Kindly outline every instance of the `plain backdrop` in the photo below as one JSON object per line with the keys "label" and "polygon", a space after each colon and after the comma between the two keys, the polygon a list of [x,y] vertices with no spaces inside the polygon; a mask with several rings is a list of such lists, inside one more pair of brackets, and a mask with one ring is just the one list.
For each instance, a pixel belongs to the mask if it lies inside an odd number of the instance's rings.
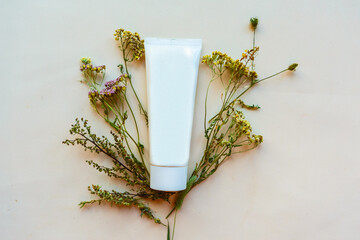
{"label": "plain backdrop", "polygon": [[[360,159],[359,154],[360,60],[360,2],[356,0],[298,1],[283,0],[265,1],[246,0],[242,1],[157,0],[109,1],[39,1],[10,1],[0,0],[0,97],[0,239],[8,240],[17,239],[166,239],[166,228],[140,217],[137,209],[100,206],[79,209],[78,202],[93,198],[86,190],[89,184],[99,184],[108,189],[125,189],[121,182],[112,180],[88,166],[84,160],[108,161],[105,156],[96,156],[84,151],[79,147],[66,147],[60,143],[70,137],[68,130],[76,117],[87,117],[96,133],[107,135],[109,128],[94,112],[89,105],[86,86],[80,83],[79,58],[91,57],[95,64],[107,64],[107,81],[118,76],[116,65],[121,62],[121,56],[113,37],[114,29],[121,28],[138,32],[144,37],[203,38],[203,55],[218,49],[237,59],[245,49],[251,48],[252,34],[249,28],[249,17],[259,17],[257,44],[261,48],[255,65],[259,76],[264,77],[281,70],[294,62],[299,63],[298,70],[292,74],[285,74],[259,84],[242,99],[247,103],[261,105],[261,110],[245,113],[255,132],[264,136],[264,143],[255,150],[232,157],[209,179],[194,189],[185,200],[183,207],[178,214],[175,239],[188,239],[305,240],[354,240],[360,237]],[[211,76],[208,67],[200,65],[190,161],[192,169],[201,156],[203,147],[203,117],[206,86]],[[142,101],[146,104],[145,65],[143,61],[131,66],[134,82]],[[219,109],[221,84],[215,84],[210,90],[209,114],[214,114]],[[151,204],[162,219],[170,209],[169,204],[156,202]],[[141,126],[142,136],[147,137],[146,126]]]}

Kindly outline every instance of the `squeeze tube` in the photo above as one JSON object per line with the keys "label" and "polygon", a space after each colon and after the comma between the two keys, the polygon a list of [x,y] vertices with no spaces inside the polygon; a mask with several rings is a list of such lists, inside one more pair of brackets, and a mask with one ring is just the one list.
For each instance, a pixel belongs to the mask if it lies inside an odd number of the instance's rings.
{"label": "squeeze tube", "polygon": [[145,50],[149,124],[150,158],[150,188],[163,191],[178,191],[186,189],[188,165],[191,139],[193,116],[198,72],[202,43],[202,39],[175,39],[145,38]]}

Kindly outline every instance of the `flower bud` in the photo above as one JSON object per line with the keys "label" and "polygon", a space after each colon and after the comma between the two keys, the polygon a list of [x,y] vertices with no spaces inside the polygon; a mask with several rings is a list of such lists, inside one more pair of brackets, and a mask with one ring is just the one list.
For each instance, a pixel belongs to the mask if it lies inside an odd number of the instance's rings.
{"label": "flower bud", "polygon": [[258,23],[258,18],[254,17],[250,19],[250,22],[253,29],[254,31],[257,27]]}
{"label": "flower bud", "polygon": [[288,70],[293,71],[295,70],[298,65],[299,64],[295,63],[291,65],[288,67]]}

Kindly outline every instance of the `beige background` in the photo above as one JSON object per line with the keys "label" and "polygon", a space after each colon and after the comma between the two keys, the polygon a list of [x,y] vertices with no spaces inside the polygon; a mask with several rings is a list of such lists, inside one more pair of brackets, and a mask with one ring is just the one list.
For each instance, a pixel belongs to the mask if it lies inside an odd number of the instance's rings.
{"label": "beige background", "polygon": [[[138,32],[143,36],[193,38],[203,38],[203,56],[214,50],[225,51],[236,59],[243,50],[251,47],[251,33],[248,28],[249,17],[256,16],[260,19],[257,42],[260,47],[256,70],[263,77],[282,69],[294,62],[299,62],[298,72],[277,77],[254,88],[244,99],[248,103],[258,104],[263,108],[255,112],[246,112],[255,132],[263,135],[265,142],[258,148],[248,153],[234,157],[221,167],[215,175],[192,191],[186,199],[177,219],[176,239],[189,239],[304,240],[360,239],[360,182],[359,133],[360,81],[359,77],[360,1],[291,1],[287,0],[265,1],[166,1],[4,1],[0,3],[1,96],[0,109],[0,160],[0,239],[166,239],[166,229],[145,218],[141,219],[137,210],[104,206],[96,206],[79,210],[77,203],[91,198],[87,191],[87,185],[94,183],[121,190],[123,186],[89,167],[83,160],[100,158],[84,152],[78,147],[72,148],[62,145],[60,141],[69,137],[68,130],[76,116],[88,117],[96,132],[106,134],[110,128],[94,114],[88,103],[86,86],[80,84],[79,57],[91,56],[95,63],[108,65],[107,80],[117,77],[116,65],[122,60],[112,35],[114,30],[121,27]],[[191,167],[201,155],[203,140],[202,125],[205,89],[209,78],[209,70],[203,65],[200,69],[193,133]],[[145,66],[141,63],[132,67],[136,86],[144,102],[146,98]],[[211,91],[211,114],[219,108],[218,84]],[[154,203],[161,217],[171,208],[166,204]]]}

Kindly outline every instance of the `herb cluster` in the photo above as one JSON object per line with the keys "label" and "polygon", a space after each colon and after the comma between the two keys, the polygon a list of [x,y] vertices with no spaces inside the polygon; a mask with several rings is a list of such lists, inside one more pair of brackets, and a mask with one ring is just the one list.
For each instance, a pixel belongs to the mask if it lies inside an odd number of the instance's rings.
{"label": "herb cluster", "polygon": [[[98,197],[94,200],[84,201],[79,204],[81,208],[89,204],[107,202],[122,206],[136,206],[142,214],[158,223],[163,224],[159,218],[154,216],[153,210],[148,205],[148,201],[161,199],[170,203],[169,197],[175,193],[171,192],[156,191],[150,188],[149,173],[145,163],[144,148],[140,136],[138,125],[138,121],[142,120],[148,122],[147,112],[140,100],[132,84],[133,80],[129,71],[129,64],[142,58],[144,54],[144,42],[137,33],[132,33],[123,29],[117,29],[114,34],[123,58],[123,63],[118,65],[120,75],[116,79],[104,82],[106,66],[93,66],[89,58],[82,58],[80,69],[83,75],[83,82],[87,84],[90,90],[88,95],[92,108],[113,128],[111,132],[112,138],[100,137],[93,133],[88,121],[82,118],[75,121],[70,130],[70,134],[75,136],[75,139],[66,140],[62,143],[69,145],[81,145],[86,150],[99,154],[103,154],[113,163],[113,167],[105,167],[91,160],[86,161],[89,165],[110,177],[119,179],[126,184],[128,190],[123,192],[104,190],[98,185],[93,185],[88,187],[90,193]],[[263,81],[286,71],[293,71],[298,67],[296,63],[281,71],[263,79],[259,79],[254,66],[254,61],[259,49],[255,44],[255,32],[258,25],[258,19],[253,17],[250,21],[253,31],[253,47],[249,50],[245,50],[240,59],[235,60],[226,54],[216,51],[211,54],[202,57],[202,62],[208,66],[212,74],[206,93],[205,103],[204,132],[206,143],[203,155],[193,171],[188,181],[186,190],[177,193],[176,200],[171,203],[175,206],[168,216],[180,209],[186,195],[196,186],[215,173],[219,166],[231,155],[253,149],[263,142],[263,136],[253,134],[250,122],[246,120],[242,109],[255,110],[261,108],[257,105],[250,105],[243,103],[242,96],[256,85]],[[207,104],[210,86],[215,81],[221,81],[224,88],[220,110],[208,120],[207,113]],[[134,109],[128,98],[128,88],[133,92],[143,119],[137,119],[134,114]],[[131,132],[127,129],[130,124],[135,126],[135,133]],[[168,225],[168,239],[170,230]]]}

